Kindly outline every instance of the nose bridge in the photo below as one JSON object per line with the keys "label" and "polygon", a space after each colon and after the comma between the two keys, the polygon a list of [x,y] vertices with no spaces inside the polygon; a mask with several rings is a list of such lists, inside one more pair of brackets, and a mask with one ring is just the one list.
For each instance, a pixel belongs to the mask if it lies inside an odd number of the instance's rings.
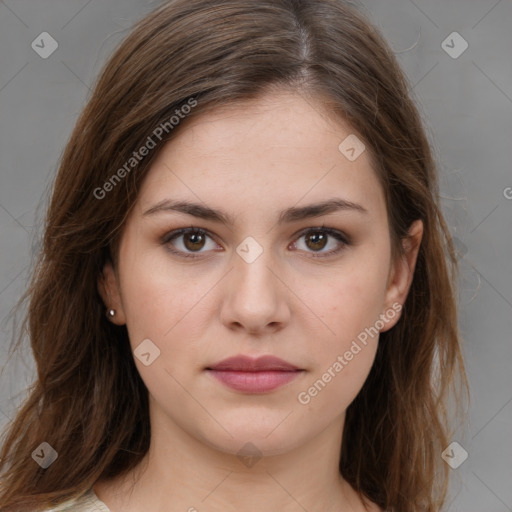
{"label": "nose bridge", "polygon": [[[286,318],[286,305],[284,301],[283,285],[276,275],[280,275],[271,249],[263,240],[259,241],[252,237],[248,237],[239,244],[234,255],[234,267],[230,275],[230,289],[229,298],[224,305],[224,321],[234,322],[243,326],[252,331],[264,329],[268,325],[283,322]],[[266,237],[267,242],[272,237]]]}
{"label": "nose bridge", "polygon": [[258,241],[252,237],[247,237],[236,249],[237,255],[235,258],[235,271],[234,275],[237,280],[237,290],[241,291],[239,299],[253,301],[257,299],[264,304],[268,303],[275,295],[276,280],[274,274],[269,268],[275,267],[275,261],[272,255],[272,251],[268,244],[264,247],[265,240]]}

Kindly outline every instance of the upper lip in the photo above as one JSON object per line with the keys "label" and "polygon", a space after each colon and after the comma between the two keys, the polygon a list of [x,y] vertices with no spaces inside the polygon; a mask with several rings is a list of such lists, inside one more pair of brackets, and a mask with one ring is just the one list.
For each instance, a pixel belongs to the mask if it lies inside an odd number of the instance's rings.
{"label": "upper lip", "polygon": [[208,370],[229,371],[244,371],[248,372],[269,371],[297,371],[299,368],[277,357],[271,355],[267,355],[256,358],[243,355],[237,355],[223,360],[216,364],[207,368]]}

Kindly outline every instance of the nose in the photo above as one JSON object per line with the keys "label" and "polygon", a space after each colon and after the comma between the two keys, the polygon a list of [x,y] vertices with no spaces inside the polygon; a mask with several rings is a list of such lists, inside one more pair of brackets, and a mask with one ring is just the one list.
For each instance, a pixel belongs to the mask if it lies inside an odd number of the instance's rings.
{"label": "nose", "polygon": [[228,274],[224,283],[224,297],[220,312],[221,320],[229,329],[243,331],[250,334],[272,334],[280,330],[289,322],[290,312],[288,301],[291,294],[286,285],[282,273],[271,256],[270,251],[265,250],[256,260],[249,263],[237,254],[234,255],[234,267]]}

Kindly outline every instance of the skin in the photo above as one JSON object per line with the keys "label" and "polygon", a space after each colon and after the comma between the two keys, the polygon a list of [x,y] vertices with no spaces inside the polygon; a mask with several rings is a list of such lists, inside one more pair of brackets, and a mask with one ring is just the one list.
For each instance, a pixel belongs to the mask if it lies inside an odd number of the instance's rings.
{"label": "skin", "polygon": [[[284,91],[198,117],[187,124],[164,148],[150,168],[121,237],[118,268],[107,263],[97,285],[107,308],[117,311],[113,323],[127,326],[132,350],[149,337],[161,354],[147,367],[135,356],[137,368],[150,393],[151,448],[143,463],[125,477],[95,483],[94,490],[113,512],[172,511],[328,511],[357,512],[381,509],[369,501],[363,503],[339,474],[338,465],[345,411],[363,386],[374,359],[379,337],[375,335],[322,390],[305,405],[298,402],[298,393],[307,391],[350,346],[357,336],[398,303],[403,305],[409,290],[423,230],[421,220],[412,225],[405,256],[393,262],[384,194],[366,151],[350,162],[337,147],[352,131],[348,123],[327,120],[320,103],[291,92]],[[270,393],[250,394],[235,391],[214,379],[204,368],[236,354],[277,356],[303,369],[297,378]],[[344,210],[280,225],[277,221],[280,211],[323,201],[337,197],[362,205],[368,213]],[[235,217],[231,226],[170,210],[144,215],[149,208],[167,198],[197,202]],[[350,236],[349,246],[330,236],[322,243],[303,230],[324,225]],[[185,235],[165,244],[160,241],[167,232],[192,226],[208,230],[208,237],[198,240]],[[250,264],[235,251],[247,236],[253,237],[264,251]],[[262,456],[251,468],[236,455],[248,441],[254,445]],[[168,248],[197,256],[194,260],[171,253]],[[401,316],[397,314],[380,331],[392,328]],[[333,249],[341,252],[321,257]]]}

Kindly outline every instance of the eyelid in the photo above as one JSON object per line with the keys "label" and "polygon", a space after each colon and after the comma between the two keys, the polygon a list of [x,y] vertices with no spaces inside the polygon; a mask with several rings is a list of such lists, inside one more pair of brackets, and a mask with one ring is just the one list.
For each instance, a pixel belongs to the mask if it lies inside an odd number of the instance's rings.
{"label": "eyelid", "polygon": [[[328,237],[335,238],[338,242],[342,244],[341,248],[325,252],[306,251],[309,256],[316,258],[327,258],[330,256],[336,255],[342,251],[345,247],[352,244],[351,239],[346,233],[340,230],[323,225],[319,226],[313,226],[304,228],[293,235],[294,239],[292,243],[294,246],[300,238],[306,234],[318,232],[327,233]],[[193,253],[189,253],[170,248],[168,244],[173,240],[187,234],[192,233],[204,235],[210,238],[219,245],[214,235],[208,230],[204,228],[193,226],[175,229],[165,233],[160,239],[160,243],[166,246],[170,252],[181,257],[195,259],[202,258],[202,252]]]}
{"label": "eyelid", "polygon": [[347,244],[347,245],[351,244],[351,238],[344,231],[334,228],[329,227],[324,224],[320,226],[315,226],[304,228],[294,235],[296,237],[302,236],[307,233],[314,232],[325,232],[330,235],[335,237],[339,237],[341,241]]}

